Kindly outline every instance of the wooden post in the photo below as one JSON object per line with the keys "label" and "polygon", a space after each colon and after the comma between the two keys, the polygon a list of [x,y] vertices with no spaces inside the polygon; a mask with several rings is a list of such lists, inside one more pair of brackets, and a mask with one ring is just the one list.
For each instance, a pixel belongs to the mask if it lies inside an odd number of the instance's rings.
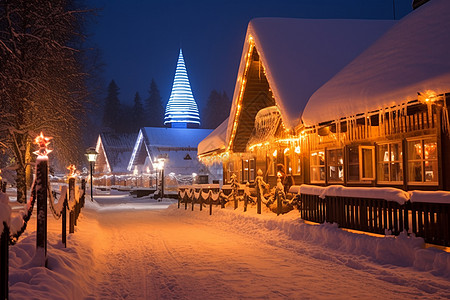
{"label": "wooden post", "polygon": [[257,214],[261,214],[261,205],[262,203],[260,189],[260,183],[258,179],[256,186],[257,196]]}
{"label": "wooden post", "polygon": [[8,293],[9,285],[8,287],[9,269],[9,228],[5,222],[3,222],[3,230],[1,234],[0,243],[0,299],[8,299]]}
{"label": "wooden post", "polygon": [[47,267],[47,205],[48,177],[48,160],[47,156],[38,156],[36,163],[36,183],[37,211],[37,218],[36,241],[36,256],[41,256],[42,263]]}
{"label": "wooden post", "polygon": [[67,246],[66,234],[67,216],[67,192],[66,194],[63,201],[62,218],[62,244],[63,242],[65,249]]}
{"label": "wooden post", "polygon": [[69,234],[74,233],[75,213],[74,211],[75,209],[77,199],[75,199],[75,178],[69,178],[69,201],[72,197],[74,203],[75,203],[69,213]]}
{"label": "wooden post", "polygon": [[188,196],[186,192],[185,194],[185,198],[184,196],[185,204],[185,210],[187,210],[187,208]]}
{"label": "wooden post", "polygon": [[181,196],[179,191],[178,196],[178,200],[177,198],[178,202],[178,210],[180,208]]}
{"label": "wooden post", "polygon": [[277,216],[281,214],[282,208],[282,200],[280,196],[280,190],[277,188],[275,192],[276,193],[275,197],[276,195],[277,205]]}
{"label": "wooden post", "polygon": [[[209,215],[212,215],[212,194],[210,193],[208,197],[209,199]],[[219,197],[219,202],[220,200],[220,195]]]}
{"label": "wooden post", "polygon": [[200,211],[202,211],[203,199],[202,193],[202,189],[200,189],[199,201],[200,205]]}

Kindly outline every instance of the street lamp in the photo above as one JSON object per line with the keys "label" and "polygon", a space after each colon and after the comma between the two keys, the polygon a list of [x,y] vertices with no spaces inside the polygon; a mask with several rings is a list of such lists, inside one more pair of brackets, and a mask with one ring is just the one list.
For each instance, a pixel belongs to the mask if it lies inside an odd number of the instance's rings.
{"label": "street lamp", "polygon": [[161,200],[164,196],[164,169],[165,159],[164,157],[160,157],[159,159],[158,157],[158,166],[161,171]]}
{"label": "street lamp", "polygon": [[91,147],[87,149],[85,155],[87,158],[90,164],[90,170],[91,184],[90,182],[91,188],[91,201],[93,201],[93,167],[97,157],[98,153],[95,149],[94,147]]}

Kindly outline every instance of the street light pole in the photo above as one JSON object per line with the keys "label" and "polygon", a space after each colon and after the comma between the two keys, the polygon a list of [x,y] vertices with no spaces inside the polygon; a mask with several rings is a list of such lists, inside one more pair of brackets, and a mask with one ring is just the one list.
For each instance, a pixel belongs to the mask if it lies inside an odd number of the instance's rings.
{"label": "street light pole", "polygon": [[93,201],[93,163],[94,162],[90,161],[90,178],[91,194],[91,201]]}
{"label": "street light pole", "polygon": [[94,164],[96,160],[98,153],[94,147],[91,147],[86,150],[86,154],[85,154],[90,164],[90,173],[91,181],[90,179],[91,189],[91,201],[93,201],[93,178],[94,168]]}

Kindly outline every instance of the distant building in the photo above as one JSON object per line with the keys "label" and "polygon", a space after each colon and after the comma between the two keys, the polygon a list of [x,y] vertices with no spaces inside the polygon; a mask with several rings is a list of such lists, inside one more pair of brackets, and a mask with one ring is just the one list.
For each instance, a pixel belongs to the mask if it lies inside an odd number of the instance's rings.
{"label": "distant building", "polygon": [[121,178],[123,176],[129,174],[127,167],[133,148],[137,134],[124,134],[108,133],[104,132],[99,135],[96,146],[96,151],[99,153],[96,160],[94,173],[96,173],[96,180],[98,180],[98,184],[107,185],[125,184]]}
{"label": "distant building", "polygon": [[173,85],[170,97],[166,107],[164,123],[167,127],[178,128],[198,128],[200,125],[200,118],[198,108],[195,100],[193,96],[184,60],[181,48],[180,50],[173,84]]}
{"label": "distant building", "polygon": [[198,161],[197,154],[197,144],[213,131],[209,129],[195,129],[146,127],[140,130],[131,155],[127,169],[136,176],[140,177],[143,185],[154,186],[156,180],[160,180],[157,175],[161,169],[164,169],[164,173],[167,191],[171,190],[175,191],[178,185],[190,184],[195,181],[197,176],[204,175],[210,175],[208,168],[203,165]]}

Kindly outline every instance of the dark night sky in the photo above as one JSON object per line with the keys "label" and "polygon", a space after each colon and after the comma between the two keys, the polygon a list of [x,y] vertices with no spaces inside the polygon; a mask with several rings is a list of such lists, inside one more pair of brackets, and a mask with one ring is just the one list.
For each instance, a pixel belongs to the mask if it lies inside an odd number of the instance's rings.
{"label": "dark night sky", "polygon": [[[131,0],[90,0],[90,5],[101,9],[97,22],[91,27],[92,42],[100,48],[105,66],[103,76],[106,85],[114,78],[120,89],[120,101],[131,103],[137,91],[144,100],[147,96],[151,79],[154,78],[161,92],[162,100],[166,103],[170,94],[179,48],[182,47],[194,96],[199,106],[203,105],[212,89],[226,92],[231,99],[234,87],[247,25],[252,18],[259,17],[332,18],[377,19],[393,19],[393,0],[224,0],[163,0],[159,1]],[[400,18],[410,12],[412,0],[395,0],[396,19]]]}

